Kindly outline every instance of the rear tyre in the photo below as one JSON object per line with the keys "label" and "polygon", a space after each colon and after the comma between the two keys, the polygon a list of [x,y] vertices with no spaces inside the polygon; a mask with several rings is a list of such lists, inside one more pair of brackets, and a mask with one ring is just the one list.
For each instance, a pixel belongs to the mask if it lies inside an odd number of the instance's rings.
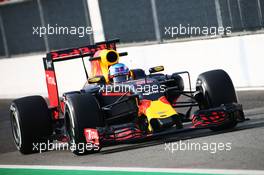
{"label": "rear tyre", "polygon": [[33,153],[40,152],[40,144],[42,144],[42,151],[47,150],[48,146],[47,142],[53,131],[52,126],[52,120],[50,111],[44,99],[40,96],[31,96],[22,98],[13,101],[10,108],[10,115],[12,132],[14,141],[17,148],[22,154],[29,154]]}
{"label": "rear tyre", "polygon": [[77,155],[84,155],[90,153],[97,152],[101,149],[100,148],[99,146],[93,147],[95,145],[89,145],[86,143],[86,139],[84,135],[84,129],[87,128],[92,128],[96,129],[96,127],[99,127],[104,125],[102,113],[98,102],[96,98],[87,92],[86,94],[73,94],[66,97],[67,99],[65,109],[65,118],[66,128],[68,135],[70,139],[69,144],[73,153]]}
{"label": "rear tyre", "polygon": [[[231,79],[227,73],[223,70],[218,69],[220,70],[214,70],[206,72],[203,73],[199,75],[196,84],[196,90],[201,92],[202,96],[201,100],[199,102],[200,109],[206,109],[211,108],[218,107],[222,104],[224,104],[237,103],[237,99],[234,87]],[[214,127],[210,128],[210,129],[215,131],[233,128],[235,127],[237,123],[236,119],[232,116],[230,116],[229,121],[230,122]]]}

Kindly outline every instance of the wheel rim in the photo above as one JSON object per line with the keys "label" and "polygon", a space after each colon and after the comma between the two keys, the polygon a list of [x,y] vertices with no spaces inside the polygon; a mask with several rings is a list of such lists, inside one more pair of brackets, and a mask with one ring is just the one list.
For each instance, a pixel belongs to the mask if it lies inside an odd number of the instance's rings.
{"label": "wheel rim", "polygon": [[201,86],[196,87],[197,89],[197,91],[199,91],[203,94],[203,98],[204,98],[202,103],[200,105],[200,109],[205,109],[209,108],[210,104],[210,99],[207,92],[203,89],[205,89],[203,84],[199,85]]}
{"label": "wheel rim", "polygon": [[66,129],[67,133],[66,131],[68,138],[69,136],[69,144],[75,144],[74,133],[74,129],[72,123],[71,118],[70,114],[71,116],[69,109],[66,109],[66,117],[65,115],[66,119]]}
{"label": "wheel rim", "polygon": [[70,139],[70,143],[74,143],[75,142],[74,137],[74,135],[73,131],[74,133],[73,128],[70,122],[69,124],[66,125],[68,125],[67,128],[67,134]]}
{"label": "wheel rim", "polygon": [[15,108],[12,105],[11,109],[12,113],[11,115],[11,119],[12,131],[15,144],[18,149],[20,149],[22,143],[21,134],[21,130],[18,118],[18,114]]}

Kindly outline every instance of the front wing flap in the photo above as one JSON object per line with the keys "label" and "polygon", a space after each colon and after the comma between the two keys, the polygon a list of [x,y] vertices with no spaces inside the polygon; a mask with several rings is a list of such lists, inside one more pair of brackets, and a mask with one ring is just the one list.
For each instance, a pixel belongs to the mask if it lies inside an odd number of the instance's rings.
{"label": "front wing flap", "polygon": [[198,110],[193,114],[192,119],[193,127],[198,128],[209,128],[217,126],[222,125],[229,122],[240,122],[245,120],[245,119],[242,106],[241,104],[231,103],[233,104],[224,104],[218,107],[214,108],[207,109],[203,110]]}
{"label": "front wing flap", "polygon": [[[199,129],[204,129],[213,127],[218,126],[230,121],[232,119],[236,120],[236,122],[240,122],[245,121],[244,113],[243,112],[242,105],[234,103],[232,104],[226,104],[219,107],[205,110],[198,110],[193,114],[192,119],[192,123],[186,123],[182,129],[178,129],[175,127],[170,128],[166,130],[158,132],[147,133],[142,131],[138,127],[135,123],[122,124],[117,126],[99,127],[96,129],[86,128],[84,131],[87,143],[93,143],[100,144],[100,146],[115,144],[120,143],[130,143],[162,138],[164,136],[174,134],[178,134]],[[92,134],[89,135],[88,133],[94,133]]]}

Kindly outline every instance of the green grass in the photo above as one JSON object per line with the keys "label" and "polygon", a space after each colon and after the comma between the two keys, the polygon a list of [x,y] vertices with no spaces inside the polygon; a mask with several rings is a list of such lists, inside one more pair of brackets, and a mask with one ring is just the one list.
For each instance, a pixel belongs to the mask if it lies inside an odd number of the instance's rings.
{"label": "green grass", "polygon": [[[179,172],[180,173],[166,172],[139,172],[119,171],[105,171],[85,170],[60,170],[40,169],[25,169],[5,168],[1,168],[0,171],[0,175],[195,175],[199,174],[201,175],[201,173],[183,173]],[[202,173],[204,175],[214,175],[212,174],[206,174]]]}

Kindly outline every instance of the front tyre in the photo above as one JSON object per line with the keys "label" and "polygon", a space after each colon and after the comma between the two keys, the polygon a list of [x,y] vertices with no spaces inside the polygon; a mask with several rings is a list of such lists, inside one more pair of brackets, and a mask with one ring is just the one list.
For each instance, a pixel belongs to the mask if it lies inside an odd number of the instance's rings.
{"label": "front tyre", "polygon": [[89,153],[98,152],[100,149],[99,145],[91,145],[90,143],[86,143],[86,139],[84,133],[84,129],[87,128],[91,128],[96,129],[96,127],[99,127],[104,125],[103,120],[102,113],[98,102],[96,98],[87,92],[86,94],[73,94],[66,97],[67,99],[65,109],[65,120],[67,133],[70,139],[69,143],[71,151],[75,154],[78,155],[84,155]]}
{"label": "front tyre", "polygon": [[[227,73],[223,70],[219,69],[220,70],[214,70],[206,72],[203,73],[199,75],[196,84],[196,90],[201,92],[202,96],[201,100],[199,101],[199,105],[200,109],[207,109],[211,108],[218,107],[223,104],[226,104],[237,103],[237,99],[234,87],[231,79]],[[209,128],[212,130],[221,130],[233,128],[236,126],[237,122],[235,118],[231,116],[230,115],[229,122],[220,125],[215,127]]]}
{"label": "front tyre", "polygon": [[28,97],[21,98],[13,101],[10,107],[10,116],[12,132],[14,141],[17,148],[22,154],[29,154],[39,152],[39,145],[41,144],[47,148],[48,147],[47,142],[52,133],[52,121],[51,114],[45,101],[41,96],[30,96]]}

